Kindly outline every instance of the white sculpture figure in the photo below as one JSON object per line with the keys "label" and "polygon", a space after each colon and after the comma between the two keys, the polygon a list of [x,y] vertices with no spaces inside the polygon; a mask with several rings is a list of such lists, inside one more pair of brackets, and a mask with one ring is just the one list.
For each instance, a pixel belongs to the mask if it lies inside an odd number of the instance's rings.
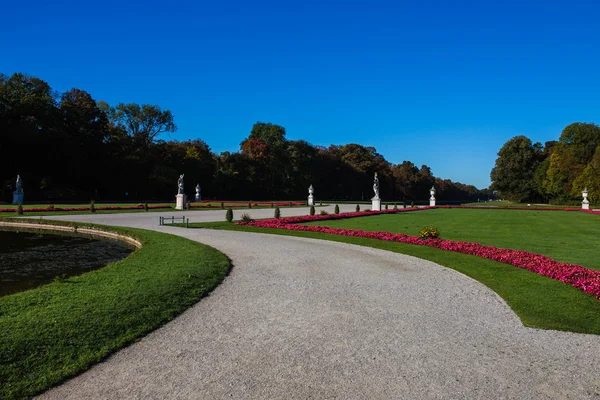
{"label": "white sculpture figure", "polygon": [[380,183],[376,172],[375,171],[374,175],[374,179],[373,188],[375,196],[372,199],[372,211],[381,211],[381,200],[379,196]]}
{"label": "white sculpture figure", "polygon": [[11,204],[23,204],[23,199],[24,197],[22,180],[20,176],[21,175],[17,175],[16,184],[16,189],[13,193],[13,203]]}
{"label": "white sculpture figure", "polygon": [[16,184],[16,188],[15,192],[21,193],[23,192],[22,185],[22,180],[20,176],[21,175],[17,175]]}
{"label": "white sculpture figure", "polygon": [[197,201],[201,199],[201,189],[199,184],[198,183],[196,187],[195,190],[196,188],[195,200],[197,200]]}
{"label": "white sculpture figure", "polygon": [[436,201],[435,196],[436,191],[433,185],[432,188],[430,190],[430,196],[431,196],[429,200],[430,200],[430,206],[432,206],[432,207],[436,205]]}
{"label": "white sculpture figure", "polygon": [[178,194],[184,194],[184,182],[183,177],[184,179],[184,174],[181,174],[178,180]]}
{"label": "white sculpture figure", "polygon": [[588,191],[586,187],[582,192],[583,200],[582,205],[582,209],[589,209],[589,205],[590,203],[588,199]]}
{"label": "white sculpture figure", "polygon": [[314,195],[314,189],[312,185],[313,184],[311,184],[308,190],[309,194],[308,199],[308,205],[310,206],[314,206],[314,198],[313,193]]}
{"label": "white sculpture figure", "polygon": [[380,188],[379,180],[377,176],[377,172],[375,172],[374,177],[373,189],[375,194],[374,199],[378,199],[379,197],[379,186]]}

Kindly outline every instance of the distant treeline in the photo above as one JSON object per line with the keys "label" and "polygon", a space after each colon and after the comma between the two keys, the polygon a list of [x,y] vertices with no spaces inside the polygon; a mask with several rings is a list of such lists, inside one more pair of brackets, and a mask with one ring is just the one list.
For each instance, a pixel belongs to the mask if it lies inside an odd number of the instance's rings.
{"label": "distant treeline", "polygon": [[285,128],[271,123],[257,122],[246,139],[241,142],[239,152],[215,154],[202,139],[181,142],[158,140],[159,133],[176,131],[173,114],[154,105],[122,104],[111,106],[104,102],[97,102],[85,91],[76,88],[58,94],[43,80],[16,72],[12,76],[0,75],[0,199],[10,201],[17,173],[22,176],[26,201],[97,200],[172,200],[177,192],[177,180],[181,172],[185,174],[186,192],[192,197],[197,183],[201,185],[203,198],[211,199],[284,200],[306,198],[309,185],[314,185],[316,199],[367,200],[373,196],[372,187],[374,171],[379,173],[382,199],[389,201],[427,200],[432,184],[436,187],[438,201],[475,201],[488,198],[490,193],[468,185],[434,177],[426,164],[419,168],[409,161],[392,165],[372,147],[353,144],[318,147],[301,140],[287,140]]}
{"label": "distant treeline", "polygon": [[491,172],[492,189],[498,191],[501,197],[517,201],[527,201],[559,203],[580,203],[582,199],[582,189],[588,188],[590,200],[596,203],[600,202],[600,128],[596,124],[575,122],[565,127],[557,141],[547,141],[544,146],[538,142],[534,143],[525,136],[516,136],[504,144],[500,150],[494,167]]}

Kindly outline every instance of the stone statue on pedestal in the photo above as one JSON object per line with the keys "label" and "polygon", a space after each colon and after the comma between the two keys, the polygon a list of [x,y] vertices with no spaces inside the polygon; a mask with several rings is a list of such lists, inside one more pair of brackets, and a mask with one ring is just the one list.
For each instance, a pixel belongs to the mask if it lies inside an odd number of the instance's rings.
{"label": "stone statue on pedestal", "polygon": [[201,189],[199,184],[198,183],[195,189],[196,190],[195,199],[196,201],[201,200]]}
{"label": "stone statue on pedestal", "polygon": [[181,174],[178,180],[178,192],[176,196],[176,205],[175,209],[179,210],[183,210],[185,206],[187,201],[186,196],[184,192],[184,174]]}
{"label": "stone statue on pedestal", "polygon": [[18,175],[17,174],[16,185],[16,189],[13,193],[13,203],[11,204],[23,204],[24,193],[23,190],[22,178]]}
{"label": "stone statue on pedestal", "polygon": [[181,174],[178,180],[178,194],[184,194],[184,174]]}
{"label": "stone statue on pedestal", "polygon": [[307,205],[312,206],[314,205],[314,189],[312,185],[313,184],[311,184],[308,190],[309,193]]}
{"label": "stone statue on pedestal", "polygon": [[381,211],[381,200],[379,196],[380,183],[376,172],[375,171],[374,175],[374,179],[373,188],[375,196],[372,199],[372,211]]}

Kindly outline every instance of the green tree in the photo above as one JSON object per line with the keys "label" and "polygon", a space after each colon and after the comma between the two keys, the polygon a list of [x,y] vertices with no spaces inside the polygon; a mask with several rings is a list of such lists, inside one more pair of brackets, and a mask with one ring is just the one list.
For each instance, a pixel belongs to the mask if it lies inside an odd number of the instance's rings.
{"label": "green tree", "polygon": [[177,128],[174,122],[174,118],[170,110],[162,111],[158,105],[151,105],[145,104],[141,105],[134,103],[125,104],[120,102],[116,107],[107,109],[105,103],[100,104],[106,111],[109,117],[115,124],[124,128],[126,132],[138,142],[147,148],[152,144],[160,133],[167,132],[175,132]]}
{"label": "green tree", "polygon": [[490,175],[492,182],[492,189],[501,192],[502,196],[517,201],[524,201],[534,199],[540,195],[536,191],[533,179],[535,171],[543,157],[542,146],[540,143],[534,143],[528,138],[524,136],[517,136],[512,138],[504,144],[498,153],[498,157],[492,170]]}
{"label": "green tree", "polygon": [[551,155],[547,172],[543,185],[547,192],[556,197],[581,197],[580,189],[574,184],[576,180],[584,171],[594,156],[596,149],[600,144],[600,127],[594,124],[588,123],[573,123],[564,128],[558,142],[554,147]]}

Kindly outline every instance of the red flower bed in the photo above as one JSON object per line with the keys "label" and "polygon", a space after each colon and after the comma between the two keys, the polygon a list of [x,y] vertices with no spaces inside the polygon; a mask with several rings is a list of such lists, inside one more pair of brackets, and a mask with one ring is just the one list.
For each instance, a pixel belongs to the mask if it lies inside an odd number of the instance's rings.
{"label": "red flower bed", "polygon": [[600,299],[600,271],[589,269],[578,265],[559,262],[546,256],[532,253],[526,251],[506,249],[483,245],[476,243],[439,239],[430,239],[424,240],[417,237],[399,233],[383,232],[372,232],[359,230],[335,228],[320,226],[309,226],[297,224],[302,222],[349,218],[387,213],[423,210],[428,208],[406,209],[337,214],[294,217],[254,221],[249,223],[236,223],[242,225],[249,225],[258,227],[317,232],[331,234],[360,237],[434,247],[439,249],[477,256],[522,268],[568,284]]}

